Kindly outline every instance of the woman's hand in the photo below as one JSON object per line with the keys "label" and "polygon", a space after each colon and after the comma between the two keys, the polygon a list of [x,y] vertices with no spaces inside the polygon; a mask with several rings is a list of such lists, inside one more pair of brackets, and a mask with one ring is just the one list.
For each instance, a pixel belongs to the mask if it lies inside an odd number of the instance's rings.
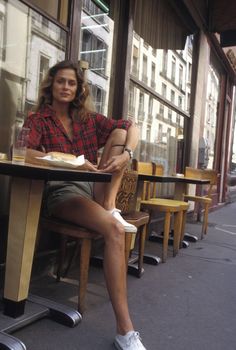
{"label": "woman's hand", "polygon": [[87,160],[84,161],[86,162],[82,165],[77,167],[77,169],[81,170],[85,170],[90,171],[98,172],[97,166],[93,164]]}
{"label": "woman's hand", "polygon": [[103,165],[103,167],[99,169],[104,172],[108,172],[111,173],[123,170],[126,166],[128,163],[130,159],[128,152],[125,152],[119,155],[113,156]]}

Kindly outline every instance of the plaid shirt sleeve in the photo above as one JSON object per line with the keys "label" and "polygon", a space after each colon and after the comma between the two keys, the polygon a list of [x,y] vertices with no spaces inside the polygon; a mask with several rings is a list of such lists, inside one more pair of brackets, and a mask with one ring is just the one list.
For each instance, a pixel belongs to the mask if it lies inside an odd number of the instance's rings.
{"label": "plaid shirt sleeve", "polygon": [[36,117],[39,115],[35,114],[32,114],[28,116],[29,117],[25,120],[24,127],[30,128],[30,133],[28,141],[28,148],[39,150],[40,150],[42,133],[42,126],[40,120],[40,118]]}
{"label": "plaid shirt sleeve", "polygon": [[131,122],[127,120],[122,119],[118,120],[111,119],[104,116],[100,114],[96,114],[95,118],[96,122],[97,137],[98,143],[98,148],[100,148],[104,146],[105,145],[110,134],[114,129],[121,129],[128,130],[131,124]]}

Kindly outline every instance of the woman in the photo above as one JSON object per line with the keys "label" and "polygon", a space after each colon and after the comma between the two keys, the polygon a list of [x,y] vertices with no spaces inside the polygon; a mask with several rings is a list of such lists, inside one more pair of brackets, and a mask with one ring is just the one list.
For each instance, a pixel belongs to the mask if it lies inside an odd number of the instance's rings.
{"label": "woman", "polygon": [[[102,234],[105,242],[104,255],[104,270],[106,283],[116,319],[117,334],[114,341],[115,348],[123,350],[145,350],[138,335],[134,330],[128,309],[126,287],[126,273],[124,253],[124,237],[125,231],[136,232],[136,227],[127,223],[121,216],[115,205],[116,196],[124,170],[138,142],[138,129],[128,121],[122,120],[115,121],[96,113],[90,112],[87,106],[89,95],[89,90],[77,66],[69,61],[62,61],[51,68],[42,84],[36,111],[27,118],[25,126],[31,128],[27,153],[27,162],[36,162],[35,157],[42,156],[46,153],[57,152],[79,155],[84,154],[86,159],[84,168],[93,171],[103,171],[112,173],[112,181],[107,184],[100,183],[50,182],[47,186],[44,197],[44,209],[47,214],[64,219]],[[97,150],[104,147],[100,162],[97,169]]]}

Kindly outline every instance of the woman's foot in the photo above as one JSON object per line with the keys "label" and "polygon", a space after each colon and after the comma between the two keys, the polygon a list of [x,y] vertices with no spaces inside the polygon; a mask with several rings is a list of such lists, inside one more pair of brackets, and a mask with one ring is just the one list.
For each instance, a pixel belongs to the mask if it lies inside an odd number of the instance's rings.
{"label": "woman's foot", "polygon": [[117,350],[146,350],[141,341],[141,339],[139,333],[135,331],[129,331],[129,332],[124,335],[125,336],[119,335],[116,336],[114,341],[114,345]]}
{"label": "woman's foot", "polygon": [[123,225],[125,232],[130,233],[136,233],[137,231],[137,230],[136,226],[133,225],[124,220],[120,213],[121,211],[119,209],[115,208],[111,210],[108,211],[114,216],[112,217],[114,217]]}

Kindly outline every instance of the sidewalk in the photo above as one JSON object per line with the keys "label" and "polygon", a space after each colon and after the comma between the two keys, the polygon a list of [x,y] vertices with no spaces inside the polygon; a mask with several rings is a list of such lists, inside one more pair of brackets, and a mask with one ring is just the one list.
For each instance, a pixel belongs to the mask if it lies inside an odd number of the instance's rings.
{"label": "sidewalk", "polygon": [[[223,207],[209,215],[209,226],[208,233],[204,240],[193,243],[186,249],[181,249],[177,257],[173,258],[171,254],[173,247],[169,247],[169,256],[166,263],[158,266],[145,265],[145,272],[141,279],[128,275],[129,305],[136,329],[140,331],[144,344],[148,350],[236,350],[236,344],[236,249],[236,202]],[[48,319],[41,320],[13,334],[24,342],[28,350],[113,350],[112,343],[115,332],[113,315],[104,284],[103,272],[100,268],[91,267],[90,272],[87,299],[87,309],[81,323],[73,329],[65,327]],[[56,283],[54,279],[49,276],[39,281],[35,281],[31,287],[31,292],[68,305],[76,309],[77,302],[77,276],[78,272],[75,268],[65,282]],[[161,254],[160,245],[153,242],[147,242],[146,249],[148,253]],[[187,223],[187,231],[200,237],[201,224]]]}

